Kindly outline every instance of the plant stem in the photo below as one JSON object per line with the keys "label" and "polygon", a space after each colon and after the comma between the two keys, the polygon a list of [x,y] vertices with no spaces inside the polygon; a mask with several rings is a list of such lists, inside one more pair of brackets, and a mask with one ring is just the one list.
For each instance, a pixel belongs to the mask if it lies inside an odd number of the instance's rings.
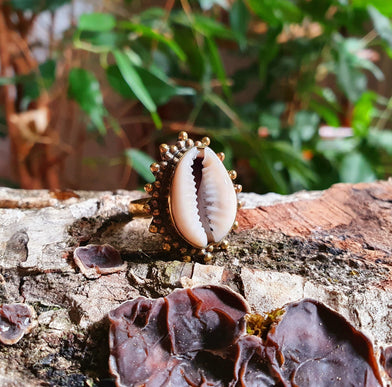
{"label": "plant stem", "polygon": [[375,126],[377,128],[380,130],[384,129],[386,124],[391,116],[392,114],[392,96],[388,101],[386,108],[385,108],[377,122]]}

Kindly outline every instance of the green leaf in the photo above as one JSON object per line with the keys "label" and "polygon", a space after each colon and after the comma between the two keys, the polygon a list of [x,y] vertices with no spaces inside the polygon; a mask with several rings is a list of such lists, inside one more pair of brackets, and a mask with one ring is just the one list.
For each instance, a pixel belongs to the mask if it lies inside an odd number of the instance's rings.
{"label": "green leaf", "polygon": [[279,44],[276,43],[276,37],[281,33],[281,28],[274,28],[270,27],[265,35],[265,39],[264,43],[259,46],[259,72],[260,80],[263,81],[266,79],[268,72],[271,68],[270,63],[276,58],[278,54],[280,49]]}
{"label": "green leaf", "polygon": [[147,26],[133,23],[127,21],[125,22],[120,22],[118,27],[133,31],[139,34],[144,37],[157,41],[166,45],[177,55],[180,60],[185,61],[186,57],[185,53],[173,38],[167,36]]}
{"label": "green leaf", "polygon": [[[148,90],[153,100],[157,106],[167,103],[173,96],[180,95],[194,95],[195,93],[194,89],[178,87],[171,82],[168,78],[160,77],[150,71],[138,66],[134,66],[135,70]],[[106,71],[107,77],[111,86],[120,94],[126,98],[134,99],[136,96],[123,77],[117,65],[110,65]]]}
{"label": "green leaf", "polygon": [[21,105],[22,110],[26,109],[29,104],[34,101],[40,96],[42,91],[50,88],[55,80],[55,76],[56,62],[53,60],[47,60],[39,65],[37,70],[34,71],[29,74],[14,77],[13,83],[18,84],[23,86],[23,91]]}
{"label": "green leaf", "polygon": [[343,159],[340,166],[339,171],[340,178],[342,182],[353,183],[374,181],[377,178],[375,174],[371,165],[364,155],[358,152],[353,152],[346,155]]}
{"label": "green leaf", "polygon": [[282,194],[286,194],[289,192],[288,185],[286,181],[283,177],[281,172],[276,170],[274,164],[271,160],[268,153],[268,149],[264,149],[258,153],[257,157],[249,157],[249,163],[259,176],[260,178],[268,188],[268,190]]}
{"label": "green leaf", "polygon": [[273,154],[275,160],[280,162],[290,171],[295,172],[303,177],[302,182],[308,182],[316,181],[317,178],[312,170],[311,171],[310,165],[303,160],[300,152],[299,152],[292,146],[287,142],[281,141],[277,141],[272,144]]}
{"label": "green leaf", "polygon": [[273,26],[276,26],[280,24],[298,23],[302,18],[302,12],[293,2],[289,0],[246,0],[249,6],[255,14],[265,21]]}
{"label": "green leaf", "polygon": [[375,29],[381,37],[381,38],[385,40],[389,46],[390,47],[392,47],[392,28],[391,21],[385,16],[376,8],[375,7],[370,5],[368,8],[368,11],[373,23]]}
{"label": "green leaf", "polygon": [[232,31],[224,26],[224,25],[213,19],[199,14],[193,16],[193,27],[204,36],[209,37],[219,38],[226,39],[234,39],[235,37]]}
{"label": "green leaf", "polygon": [[124,79],[135,95],[139,100],[146,108],[150,112],[155,124],[159,128],[163,127],[159,117],[157,113],[157,107],[150,94],[139,75],[130,59],[125,53],[118,51],[114,51],[113,53],[117,63],[119,69]]}
{"label": "green leaf", "polygon": [[322,139],[318,141],[315,149],[332,163],[335,163],[337,159],[339,159],[343,156],[352,152],[358,147],[358,142],[359,142],[358,138],[351,137],[349,138],[326,140]]}
{"label": "green leaf", "polygon": [[214,38],[231,39],[235,39],[234,33],[230,29],[226,28],[223,24],[211,18],[198,14],[193,14],[190,18],[183,12],[174,12],[171,16],[171,21],[185,26],[197,31],[202,35],[208,37]]}
{"label": "green leaf", "polygon": [[236,0],[233,4],[230,13],[230,25],[241,48],[241,50],[245,48],[247,42],[246,35],[247,37],[248,26],[250,19],[250,14],[247,7],[245,5],[243,0]]}
{"label": "green leaf", "polygon": [[369,91],[364,93],[356,103],[353,110],[352,125],[355,135],[359,137],[366,137],[369,131],[370,126],[375,113],[374,103],[377,98],[377,94]]}
{"label": "green leaf", "polygon": [[385,150],[389,155],[392,155],[392,131],[390,130],[370,130],[368,136],[369,145],[377,148]]}
{"label": "green leaf", "polygon": [[107,114],[106,110],[103,105],[103,98],[100,89],[100,85],[93,73],[81,68],[73,68],[69,74],[68,80],[69,84],[68,89],[68,94],[70,98],[74,99],[85,113],[89,115],[90,118],[99,131],[101,135],[106,134],[106,128],[103,121],[103,117]]}
{"label": "green leaf", "polygon": [[193,31],[187,28],[182,27],[174,29],[174,39],[184,52],[185,52],[187,60],[187,65],[190,71],[192,76],[196,78],[196,80],[201,81],[205,73],[206,67],[206,62],[204,58],[204,53],[201,51],[196,43]]}
{"label": "green leaf", "polygon": [[206,42],[209,50],[210,55],[210,59],[211,65],[221,84],[223,91],[228,98],[231,98],[231,91],[228,85],[228,81],[222,60],[221,59],[216,43],[210,38],[206,38]]}
{"label": "green leaf", "polygon": [[211,105],[212,106],[216,107],[230,119],[234,124],[235,125],[241,125],[240,119],[237,114],[236,111],[217,94],[213,93],[209,93],[204,96],[205,102]]}
{"label": "green leaf", "polygon": [[132,168],[135,169],[138,174],[143,177],[144,181],[151,182],[154,178],[154,177],[150,170],[150,165],[155,162],[149,155],[142,151],[138,149],[132,148],[128,148],[130,149],[126,149],[125,154]]}
{"label": "green leaf", "polygon": [[392,16],[392,4],[390,1],[380,0],[352,0],[352,6],[356,8],[360,8],[365,9],[369,6],[372,6],[376,8],[379,12],[385,16],[390,17]]}
{"label": "green leaf", "polygon": [[78,38],[82,43],[86,42],[101,49],[100,51],[108,51],[115,48],[123,46],[127,43],[128,39],[127,34],[119,31],[84,31],[79,31],[75,34],[74,41],[75,45],[78,46]]}
{"label": "green leaf", "polygon": [[259,126],[262,127],[266,127],[268,131],[268,132],[273,138],[277,138],[280,134],[281,130],[281,122],[280,117],[271,113],[267,112],[261,112],[259,116]]}
{"label": "green leaf", "polygon": [[160,7],[150,7],[146,9],[147,10],[141,12],[138,16],[140,17],[140,21],[144,24],[145,23],[153,22],[158,20],[163,19],[167,16],[167,13],[165,9]]}
{"label": "green leaf", "polygon": [[295,116],[295,120],[294,125],[290,128],[289,135],[293,147],[298,153],[302,150],[302,146],[304,142],[308,142],[315,136],[318,131],[320,119],[318,115],[314,112],[304,111],[298,111]]}
{"label": "green leaf", "polygon": [[336,109],[331,108],[329,105],[325,104],[314,99],[309,100],[309,108],[315,112],[325,121],[327,125],[334,127],[338,127],[340,124],[340,120],[337,113]]}
{"label": "green leaf", "polygon": [[360,97],[362,93],[366,90],[367,82],[366,75],[360,71],[356,51],[360,49],[360,42],[356,39],[345,39],[340,36],[337,39],[337,70],[336,68],[338,84],[351,102],[356,102]]}
{"label": "green leaf", "polygon": [[54,11],[58,8],[66,4],[71,2],[71,0],[11,0],[10,3],[13,8],[19,10],[26,11],[28,10],[37,13],[41,12],[45,10]]}
{"label": "green leaf", "polygon": [[307,141],[311,140],[313,136],[317,133],[320,121],[319,117],[316,113],[307,111],[298,111],[295,116],[295,122],[290,134],[296,133],[300,141]]}
{"label": "green leaf", "polygon": [[116,24],[116,20],[114,16],[110,14],[104,13],[92,13],[90,14],[82,14],[79,19],[78,28],[82,30],[89,31],[110,31],[114,28]]}
{"label": "green leaf", "polygon": [[43,87],[47,89],[52,86],[55,80],[56,65],[56,61],[51,59],[48,60],[40,64],[38,68],[40,76],[40,80]]}
{"label": "green leaf", "polygon": [[379,67],[375,65],[372,61],[365,59],[361,59],[359,63],[358,62],[358,66],[359,68],[367,70],[372,73],[376,80],[381,81],[385,78],[383,73]]}

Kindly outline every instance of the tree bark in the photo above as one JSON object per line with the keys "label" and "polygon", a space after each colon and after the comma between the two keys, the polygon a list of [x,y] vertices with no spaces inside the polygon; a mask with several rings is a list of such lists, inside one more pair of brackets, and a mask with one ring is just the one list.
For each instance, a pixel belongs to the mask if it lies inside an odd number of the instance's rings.
{"label": "tree bark", "polygon": [[[391,290],[392,218],[392,182],[381,181],[367,184],[339,184],[321,192],[301,192],[287,196],[245,193],[240,196],[246,205],[238,212],[239,229],[229,237],[230,247],[225,251],[216,252],[210,266],[196,262],[184,263],[161,251],[160,235],[148,233],[149,219],[133,218],[129,211],[129,202],[142,196],[140,192],[59,192],[0,189],[0,303],[23,302],[33,307],[37,315],[34,329],[17,343],[10,346],[0,344],[0,386],[92,385],[96,383],[112,383],[108,370],[108,328],[107,313],[125,301],[141,295],[149,297],[165,296],[175,288],[206,284],[220,284],[227,285],[244,296],[254,312],[263,313],[282,307],[285,303],[305,298],[317,299],[342,314],[373,341],[376,352],[392,343],[392,294]],[[88,280],[73,262],[73,251],[78,246],[107,243],[115,247],[127,264],[126,270]]]}

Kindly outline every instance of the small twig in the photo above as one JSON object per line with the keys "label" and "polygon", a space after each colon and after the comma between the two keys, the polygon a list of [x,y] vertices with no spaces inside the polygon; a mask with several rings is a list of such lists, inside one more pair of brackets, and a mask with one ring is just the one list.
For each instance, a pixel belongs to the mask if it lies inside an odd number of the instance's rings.
{"label": "small twig", "polygon": [[[128,138],[127,135],[120,124],[119,124],[117,128],[113,128],[113,125],[109,123],[105,126],[109,129],[109,128],[113,130],[115,134],[119,137],[123,144],[123,149],[131,148],[131,143]],[[127,185],[129,181],[131,174],[132,168],[129,164],[125,163],[124,165],[124,169],[122,179],[121,177],[120,187],[125,188],[126,188]]]}
{"label": "small twig", "polygon": [[33,57],[31,53],[31,51],[28,45],[27,41],[17,34],[15,33],[11,34],[11,38],[15,45],[17,46],[24,57],[28,68],[27,72],[34,70],[37,66],[37,62],[36,61]]}
{"label": "small twig", "polygon": [[392,96],[388,101],[386,108],[384,110],[380,116],[375,126],[377,128],[381,130],[385,128],[386,124],[390,118],[392,114]]}
{"label": "small twig", "polygon": [[49,32],[48,30],[49,36],[49,58],[52,58],[53,56],[54,42],[54,35],[55,17],[55,12],[51,11],[50,15],[51,21],[50,25],[49,26]]}
{"label": "small twig", "polygon": [[367,46],[374,40],[378,37],[378,33],[377,32],[375,29],[373,29],[367,33],[361,40],[363,42],[365,46]]}
{"label": "small twig", "polygon": [[[16,138],[15,126],[11,124],[11,117],[15,110],[15,103],[13,95],[12,97],[11,85],[5,85],[3,90],[4,90],[5,109],[7,125],[8,127],[11,145],[11,165],[15,166],[19,175],[19,165],[17,155],[18,144]],[[8,31],[5,18],[4,7],[4,1],[0,0],[0,64],[1,62],[0,71],[0,75],[3,77],[9,77],[13,75],[10,72],[11,68],[10,61],[10,57],[8,41]]]}

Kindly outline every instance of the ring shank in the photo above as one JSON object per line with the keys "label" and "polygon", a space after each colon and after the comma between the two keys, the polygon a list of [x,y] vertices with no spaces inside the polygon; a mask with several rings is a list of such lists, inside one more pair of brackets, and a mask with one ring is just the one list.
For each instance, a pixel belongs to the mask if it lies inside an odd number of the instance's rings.
{"label": "ring shank", "polygon": [[146,198],[137,199],[130,202],[128,207],[129,211],[132,216],[133,217],[137,217],[148,218],[152,217],[149,207],[147,205],[150,200],[150,197],[144,197]]}

